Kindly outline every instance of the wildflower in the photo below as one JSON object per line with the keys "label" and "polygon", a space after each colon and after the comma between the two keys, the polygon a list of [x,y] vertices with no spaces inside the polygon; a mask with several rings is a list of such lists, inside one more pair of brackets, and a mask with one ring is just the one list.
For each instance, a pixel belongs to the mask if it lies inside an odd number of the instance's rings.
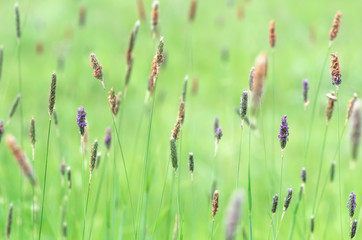
{"label": "wildflower", "polygon": [[242,94],[240,106],[240,115],[242,120],[241,127],[243,127],[243,123],[247,113],[248,97],[248,92],[244,90]]}
{"label": "wildflower", "polygon": [[357,220],[354,220],[352,224],[351,229],[350,235],[351,239],[353,239],[356,233],[357,227]]}
{"label": "wildflower", "polygon": [[288,190],[288,193],[285,199],[284,204],[283,211],[281,219],[282,222],[284,215],[290,204],[292,197],[293,190],[290,187]]}
{"label": "wildflower", "polygon": [[77,122],[80,132],[81,136],[84,136],[85,130],[86,125],[87,127],[86,117],[86,113],[84,109],[84,107],[82,107],[78,108],[78,110]]}
{"label": "wildflower", "polygon": [[275,22],[273,19],[270,23],[269,30],[269,40],[271,48],[274,48],[275,46],[276,39],[275,28]]}
{"label": "wildflower", "polygon": [[285,148],[288,140],[289,133],[289,129],[287,121],[287,115],[286,115],[281,118],[280,132],[278,136],[279,140],[280,138],[280,143],[282,150],[282,156]]}
{"label": "wildflower", "polygon": [[339,11],[338,11],[335,16],[334,19],[332,26],[331,30],[330,28],[329,37],[330,41],[333,41],[336,37],[338,33],[340,25],[341,17],[342,17],[342,13]]}
{"label": "wildflower", "polygon": [[341,82],[341,78],[340,67],[337,53],[332,53],[331,56],[331,67],[330,65],[331,70],[331,74],[332,84],[337,86],[337,89]]}
{"label": "wildflower", "polygon": [[328,104],[326,109],[325,114],[327,118],[327,124],[329,124],[331,118],[333,113],[334,108],[334,104],[337,100],[336,96],[335,95],[334,91],[332,91],[326,95],[328,99]]}
{"label": "wildflower", "polygon": [[350,196],[349,194],[349,200],[347,204],[347,207],[349,211],[349,215],[351,219],[352,222],[352,217],[354,216],[355,210],[357,204],[356,203],[356,194],[355,196],[354,192],[351,192]]}
{"label": "wildflower", "polygon": [[237,190],[233,193],[233,194],[230,200],[228,207],[225,230],[225,238],[226,240],[230,240],[234,239],[235,236],[238,223],[241,217],[240,210],[242,207],[243,197],[241,192]]}
{"label": "wildflower", "polygon": [[103,80],[103,75],[102,66],[99,64],[98,59],[97,59],[95,54],[93,53],[91,53],[90,56],[91,66],[94,71],[93,76],[99,80],[100,80],[103,87],[104,89],[105,87]]}
{"label": "wildflower", "polygon": [[306,108],[309,104],[308,94],[309,86],[308,81],[309,80],[305,79],[303,81],[303,91],[304,105]]}
{"label": "wildflower", "polygon": [[214,195],[213,193],[212,209],[212,215],[214,221],[215,217],[215,216],[219,208],[219,194],[218,190],[215,190]]}

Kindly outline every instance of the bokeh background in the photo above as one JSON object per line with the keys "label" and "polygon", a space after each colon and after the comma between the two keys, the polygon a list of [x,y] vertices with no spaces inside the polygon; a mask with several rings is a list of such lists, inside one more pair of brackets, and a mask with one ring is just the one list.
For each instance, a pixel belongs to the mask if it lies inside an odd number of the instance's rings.
{"label": "bokeh background", "polygon": [[[150,22],[152,1],[143,0],[146,18],[140,19],[137,1],[127,1],[19,0],[21,22],[20,61],[21,68],[23,123],[17,110],[0,143],[0,227],[0,235],[4,236],[9,203],[14,202],[14,218],[11,239],[30,239],[33,233],[32,210],[32,187],[22,174],[5,141],[5,134],[14,135],[30,160],[31,148],[28,132],[31,115],[36,119],[36,137],[34,171],[39,187],[43,185],[48,119],[48,98],[51,74],[57,72],[56,110],[58,117],[59,137],[53,124],[51,129],[49,160],[42,235],[43,239],[62,239],[62,216],[65,190],[59,168],[63,158],[72,171],[72,187],[67,204],[66,217],[69,239],[80,239],[83,230],[85,184],[88,180],[82,178],[83,159],[80,150],[80,137],[76,120],[78,107],[83,106],[87,113],[89,144],[98,138],[103,160],[106,152],[103,142],[106,126],[112,126],[107,99],[100,82],[93,77],[88,55],[93,51],[102,65],[107,92],[111,87],[123,92],[126,67],[125,55],[130,32],[137,20],[141,21],[134,51],[134,63],[130,83],[122,103],[117,122],[130,182],[134,211],[131,210],[124,170],[117,143],[113,141],[109,158],[102,162],[93,177],[90,195],[86,234],[89,239],[89,224],[93,221],[92,239],[131,239],[134,235],[131,215],[136,216],[136,222],[142,222],[139,213],[144,157],[146,153],[151,104],[144,102],[148,78],[159,37],[164,36],[166,57],[157,82],[149,151],[149,194],[142,238],[169,239],[173,237],[177,205],[177,181],[180,177],[181,216],[178,237],[186,239],[209,239],[212,226],[210,197],[213,179],[220,194],[220,206],[214,222],[214,239],[224,239],[227,206],[235,187],[240,138],[240,119],[234,110],[239,106],[242,90],[248,89],[249,72],[259,52],[266,52],[269,57],[268,73],[260,113],[249,143],[249,127],[243,128],[239,188],[244,189],[242,218],[238,226],[237,239],[243,239],[243,228],[248,236],[247,165],[250,143],[253,235],[254,239],[272,239],[270,200],[279,190],[281,156],[278,137],[280,118],[287,114],[291,136],[285,150],[283,190],[280,196],[280,210],[288,187],[294,188],[295,195],[280,227],[278,237],[283,240],[288,237],[301,181],[300,172],[304,166],[308,174],[305,193],[296,217],[293,239],[309,239],[310,220],[321,154],[326,119],[324,113],[327,102],[326,93],[335,89],[330,80],[329,61],[323,65],[329,42],[328,34],[337,10],[343,13],[340,31],[329,52],[338,52],[343,80],[339,90],[339,112],[334,112],[327,134],[319,196],[324,189],[316,217],[315,239],[346,239],[350,231],[347,205],[349,192],[354,191],[357,196],[356,219],[360,216],[360,158],[351,169],[351,146],[347,130],[341,139],[340,166],[335,154],[344,123],[348,101],[355,92],[360,94],[361,32],[361,2],[325,1],[236,1],[198,1],[195,20],[189,21],[190,0],[160,0],[158,35],[153,39]],[[0,120],[7,120],[12,103],[18,93],[18,45],[15,28],[14,1],[0,2],[0,43],[5,48],[0,85]],[[174,179],[174,172],[169,164],[169,138],[175,122],[185,75],[189,76],[185,123],[182,131],[178,178]],[[213,123],[216,116],[224,133],[215,160]],[[302,93],[302,81],[305,77],[310,81],[310,104],[305,111]],[[269,21],[275,19],[277,39],[273,54],[269,45]],[[329,184],[329,172],[332,161],[337,161],[336,171],[340,168],[340,178]],[[188,152],[193,152],[195,157],[195,169],[193,182],[188,171]],[[86,6],[85,24],[79,27],[79,9]],[[95,217],[91,216],[99,186],[101,192]],[[313,126],[306,161],[304,157],[307,136]],[[114,176],[117,181],[117,200],[114,208]],[[36,202],[41,206],[41,187],[36,192]],[[311,127],[312,106],[316,102],[316,114]],[[105,181],[99,185],[102,166],[105,170]],[[198,90],[192,93],[191,88],[194,81],[198,81]],[[320,92],[316,96],[316,89],[322,71]],[[39,229],[39,211],[36,223],[36,237]],[[213,176],[214,166],[218,172]]]}

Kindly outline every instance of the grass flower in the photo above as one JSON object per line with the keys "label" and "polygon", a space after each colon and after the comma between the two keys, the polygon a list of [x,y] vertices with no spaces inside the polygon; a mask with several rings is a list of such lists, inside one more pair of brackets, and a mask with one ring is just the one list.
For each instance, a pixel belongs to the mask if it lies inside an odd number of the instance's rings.
{"label": "grass flower", "polygon": [[278,138],[279,138],[282,151],[282,157],[284,153],[284,150],[286,146],[288,139],[289,133],[289,129],[287,119],[287,115],[286,115],[281,118],[280,132],[278,136]]}
{"label": "grass flower", "polygon": [[189,11],[189,20],[190,22],[194,21],[197,7],[197,0],[191,0]]}
{"label": "grass flower", "polygon": [[9,239],[10,238],[12,225],[13,219],[13,203],[10,203],[8,214],[8,216],[6,228],[6,239]]}
{"label": "grass flower", "polygon": [[351,219],[351,223],[352,223],[352,219],[354,215],[357,203],[356,205],[356,195],[353,193],[355,192],[351,192],[349,196],[349,200],[347,204],[347,207],[349,211],[349,215]]}
{"label": "grass flower", "polygon": [[330,174],[330,182],[333,182],[334,181],[335,171],[335,166],[336,164],[334,160],[331,165]]}
{"label": "grass flower", "polygon": [[278,194],[275,194],[273,197],[271,212],[272,212],[272,215],[274,215],[277,209],[278,203]]}
{"label": "grass flower", "polygon": [[170,139],[170,153],[172,165],[175,171],[175,175],[177,175],[178,161],[177,154],[176,139],[172,137]]}
{"label": "grass flower", "polygon": [[1,140],[4,133],[4,122],[2,119],[0,122],[0,142],[1,144]]}
{"label": "grass flower", "polygon": [[282,214],[281,221],[282,221],[286,211],[287,211],[288,208],[290,204],[292,197],[293,191],[290,187],[288,190],[288,193],[284,201],[283,213]]}
{"label": "grass flower", "polygon": [[302,180],[302,190],[304,193],[304,190],[307,178],[307,173],[305,168],[302,168],[300,176]]}
{"label": "grass flower", "polygon": [[315,219],[316,218],[312,215],[310,219],[311,223],[310,221],[310,229],[312,236],[314,232],[315,223],[314,221]]}
{"label": "grass flower", "polygon": [[151,97],[154,91],[158,75],[159,75],[159,71],[160,67],[164,60],[164,41],[163,37],[161,37],[159,42],[158,47],[156,54],[153,59],[151,71],[148,82],[148,94],[146,98],[147,101],[149,95]]}
{"label": "grass flower", "polygon": [[157,31],[157,28],[159,20],[159,1],[155,0],[157,1],[154,1],[152,5],[151,22],[151,30],[153,31],[153,35],[155,36]]}
{"label": "grass flower", "polygon": [[79,9],[79,18],[78,23],[80,27],[83,27],[85,24],[87,9],[88,8],[84,5],[81,5]]}
{"label": "grass flower", "polygon": [[352,114],[352,110],[354,105],[358,98],[357,92],[356,94],[355,92],[353,96],[349,101],[349,103],[347,108],[347,112],[346,116],[345,125],[347,125],[347,123],[350,118]]}
{"label": "grass flower", "polygon": [[241,218],[240,210],[242,209],[243,200],[243,196],[241,192],[237,190],[233,193],[233,194],[230,200],[228,207],[227,215],[225,223],[225,238],[226,240],[230,240],[234,239],[237,231],[238,224]]}
{"label": "grass flower", "polygon": [[20,15],[19,4],[16,2],[14,6],[15,14],[16,30],[16,34],[18,42],[20,41],[21,33],[20,19]]}
{"label": "grass flower", "polygon": [[191,174],[191,179],[193,180],[194,164],[194,156],[192,152],[190,152],[189,155],[189,170]]}
{"label": "grass flower", "polygon": [[275,47],[276,38],[275,29],[275,22],[273,19],[271,22],[270,20],[269,31],[269,39],[270,47],[273,48]]}
{"label": "grass flower", "polygon": [[111,145],[112,135],[112,131],[110,127],[107,127],[106,130],[104,141],[105,145],[107,149],[107,152],[109,152]]}
{"label": "grass flower", "polygon": [[213,195],[212,206],[212,214],[213,220],[215,220],[215,216],[219,208],[219,194],[218,190],[215,190]]}
{"label": "grass flower", "polygon": [[241,128],[243,127],[243,123],[247,113],[248,99],[248,92],[244,90],[242,94],[240,105],[240,115],[242,120],[241,127]]}
{"label": "grass flower", "polygon": [[29,134],[31,142],[32,147],[32,151],[33,161],[34,159],[35,145],[36,141],[35,128],[35,120],[33,116],[32,117],[30,123]]}
{"label": "grass flower", "polygon": [[98,140],[96,139],[93,144],[92,147],[91,153],[90,166],[90,174],[89,183],[90,183],[93,171],[94,170],[97,157],[98,145]]}
{"label": "grass flower", "polygon": [[341,83],[341,79],[340,66],[338,57],[337,53],[332,53],[331,56],[331,67],[330,65],[331,70],[331,74],[332,84],[337,86],[337,91],[338,89],[338,87]]}
{"label": "grass flower", "polygon": [[308,96],[309,86],[308,79],[304,79],[303,82],[303,95],[305,109],[309,104],[309,101]]}
{"label": "grass flower", "polygon": [[329,32],[329,38],[331,42],[336,38],[339,30],[342,14],[339,10],[335,15],[333,23],[331,28]]}
{"label": "grass flower", "polygon": [[336,98],[334,91],[329,92],[331,93],[326,94],[327,98],[328,98],[328,102],[327,107],[325,113],[325,114],[327,118],[327,125],[328,125],[332,116],[334,108],[334,105],[337,100],[337,96]]}
{"label": "grass flower", "polygon": [[249,90],[252,91],[253,91],[254,77],[255,71],[255,67],[251,67],[249,75]]}
{"label": "grass flower", "polygon": [[96,79],[100,80],[101,83],[104,89],[105,89],[105,87],[103,79],[103,75],[102,66],[100,65],[96,56],[94,53],[92,53],[90,54],[91,68],[94,70],[93,75]]}
{"label": "grass flower", "polygon": [[12,118],[14,114],[15,113],[20,101],[21,97],[21,96],[22,95],[18,94],[15,99],[9,112],[9,118],[8,116],[7,126],[10,122],[10,121]]}
{"label": "grass flower", "polygon": [[71,168],[69,165],[66,170],[67,172],[67,177],[68,189],[71,190],[72,184],[71,169]]}
{"label": "grass flower", "polygon": [[253,73],[253,78],[250,84],[250,80],[249,83],[252,95],[251,98],[251,112],[254,116],[255,115],[261,104],[261,99],[263,92],[264,87],[267,74],[268,57],[267,57],[266,53],[260,53],[256,59],[255,65],[255,69]]}
{"label": "grass flower", "polygon": [[56,74],[57,73],[53,72],[51,80],[51,84],[49,98],[49,103],[48,110],[50,117],[52,116],[54,108],[56,95]]}
{"label": "grass flower", "polygon": [[358,100],[356,100],[353,107],[351,115],[350,135],[351,143],[352,141],[352,158],[353,160],[357,160],[358,150],[360,142],[361,134],[361,116],[360,101]]}
{"label": "grass flower", "polygon": [[84,109],[84,107],[79,107],[78,110],[77,118],[77,122],[81,136],[84,136],[85,132],[85,127],[87,126],[86,117],[86,113]]}
{"label": "grass flower", "polygon": [[355,236],[357,228],[357,220],[354,220],[352,224],[350,233],[350,237],[352,240]]}
{"label": "grass flower", "polygon": [[36,182],[34,173],[33,168],[28,159],[22,150],[18,145],[14,136],[10,135],[6,135],[6,141],[8,146],[12,152],[14,156],[15,159],[19,165],[24,175],[29,179],[30,183],[34,186],[36,185]]}

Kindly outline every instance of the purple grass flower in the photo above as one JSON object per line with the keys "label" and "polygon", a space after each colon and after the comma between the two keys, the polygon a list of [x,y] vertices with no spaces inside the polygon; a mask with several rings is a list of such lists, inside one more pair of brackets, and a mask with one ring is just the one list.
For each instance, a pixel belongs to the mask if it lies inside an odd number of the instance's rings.
{"label": "purple grass flower", "polygon": [[350,236],[352,240],[355,236],[357,228],[357,220],[354,220],[351,227]]}
{"label": "purple grass flower", "polygon": [[223,136],[221,127],[217,127],[215,132],[215,136],[218,142],[220,140],[222,136]]}
{"label": "purple grass flower", "polygon": [[2,138],[2,137],[4,133],[4,122],[2,119],[0,122],[0,143]]}
{"label": "purple grass flower", "polygon": [[349,216],[352,218],[354,215],[355,209],[357,204],[356,203],[356,194],[355,196],[354,192],[350,192],[352,193],[349,196],[349,200],[347,204],[347,207],[349,211]]}
{"label": "purple grass flower", "polygon": [[78,124],[80,131],[81,135],[84,136],[85,130],[83,129],[87,126],[86,117],[86,113],[84,109],[84,107],[80,107],[79,109],[78,107],[77,125]]}
{"label": "purple grass flower", "polygon": [[109,127],[106,128],[106,133],[104,141],[106,147],[108,151],[109,151],[109,150],[111,146],[112,135],[111,128]]}
{"label": "purple grass flower", "polygon": [[240,111],[241,119],[244,120],[246,116],[247,112],[248,98],[248,92],[244,90],[242,94],[240,107]]}
{"label": "purple grass flower", "polygon": [[309,88],[308,79],[304,79],[303,82],[303,93],[304,103],[306,107],[309,103],[308,96],[308,92]]}
{"label": "purple grass flower", "polygon": [[288,142],[289,131],[288,131],[289,129],[287,121],[287,115],[286,115],[281,118],[280,132],[278,136],[278,137],[280,140],[281,147],[283,150],[286,146],[287,140]]}

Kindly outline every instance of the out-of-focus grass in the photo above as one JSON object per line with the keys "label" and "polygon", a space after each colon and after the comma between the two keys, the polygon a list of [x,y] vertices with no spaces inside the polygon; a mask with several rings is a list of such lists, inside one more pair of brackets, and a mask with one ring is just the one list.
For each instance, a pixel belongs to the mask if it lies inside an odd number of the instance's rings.
{"label": "out-of-focus grass", "polygon": [[[211,224],[209,197],[211,188],[214,145],[213,130],[213,118],[218,115],[224,135],[221,140],[217,157],[217,188],[220,193],[220,208],[214,224],[215,239],[223,238],[226,207],[234,188],[239,149],[240,121],[233,109],[238,106],[242,90],[248,88],[248,74],[257,54],[262,51],[270,52],[268,41],[268,26],[271,19],[275,19],[277,37],[275,61],[276,126],[272,126],[271,81],[267,80],[262,103],[262,114],[258,120],[259,132],[252,132],[251,167],[253,201],[253,231],[255,239],[267,239],[269,230],[271,199],[279,190],[280,149],[277,137],[280,117],[287,114],[290,127],[290,139],[286,149],[281,203],[284,199],[287,186],[299,191],[301,167],[306,167],[308,175],[305,195],[299,211],[294,235],[295,239],[304,239],[309,230],[309,220],[313,201],[325,121],[324,110],[326,103],[325,93],[333,89],[329,75],[329,63],[325,67],[307,162],[303,163],[304,145],[310,122],[311,108],[304,112],[301,91],[303,78],[309,78],[311,101],[315,101],[314,94],[328,42],[328,33],[337,9],[343,13],[341,28],[331,50],[339,53],[343,78],[339,96],[341,127],[344,120],[345,110],[353,92],[359,93],[360,38],[361,4],[338,1],[317,1],[297,2],[293,1],[237,2],[230,6],[224,1],[215,2],[199,1],[195,20],[192,24],[187,20],[189,1],[160,1],[160,34],[164,36],[167,55],[158,80],[150,149],[152,181],[147,212],[147,234],[153,229],[164,180],[164,175],[169,159],[169,136],[175,122],[184,76],[190,75],[189,88],[194,77],[199,78],[199,92],[195,95],[188,94],[186,104],[186,118],[182,136],[181,172],[181,195],[184,238],[208,238]],[[42,237],[50,239],[60,237],[62,194],[59,169],[62,156],[72,168],[73,186],[68,203],[67,216],[69,239],[78,239],[82,231],[84,194],[81,184],[82,156],[80,152],[80,138],[76,122],[76,111],[79,106],[85,106],[89,128],[90,144],[96,137],[102,142],[106,127],[112,124],[107,112],[109,107],[99,81],[93,78],[88,57],[94,51],[103,67],[106,88],[114,87],[116,91],[123,89],[126,62],[125,55],[129,33],[138,17],[136,1],[88,1],[86,24],[83,28],[78,27],[78,12],[81,1],[45,1],[19,1],[22,24],[21,57],[22,64],[24,127],[26,133],[32,114],[36,120],[37,139],[35,157],[35,174],[41,187],[45,161],[48,95],[52,71],[56,71],[58,76],[56,106],[59,121],[60,145],[52,127],[45,210]],[[144,0],[147,20],[141,23],[134,52],[134,65],[127,95],[122,105],[120,135],[128,168],[134,206],[138,204],[141,183],[142,165],[147,136],[148,118],[144,113],[144,97],[156,43],[151,39],[150,23],[151,1]],[[24,180],[4,141],[0,145],[0,226],[5,226],[9,203],[14,201],[14,221],[12,238],[17,240],[21,236],[30,236],[32,229],[30,205],[32,191],[28,182]],[[0,119],[6,120],[12,102],[18,92],[17,79],[16,44],[13,2],[5,1],[0,4],[1,25],[0,42],[4,47],[3,73],[0,82]],[[337,179],[328,189],[317,212],[315,239],[321,239],[327,225],[327,239],[339,235],[339,215],[338,186]],[[342,199],[344,234],[345,239],[349,230],[349,220],[345,205],[349,193],[354,190],[358,200],[362,192],[358,189],[360,162],[354,170],[349,170],[350,145],[346,133],[341,142]],[[172,234],[176,211],[176,184],[171,185],[173,172],[170,167],[158,225],[154,239],[171,238],[165,234]],[[117,148],[116,155],[118,179],[120,183],[119,198],[114,236],[118,236],[123,210],[125,214],[124,239],[132,238],[133,232],[129,199],[120,155]],[[99,207],[94,220],[93,239],[103,239],[106,234],[107,189],[113,190],[112,181],[105,181]],[[322,185],[337,147],[337,113],[335,112],[328,132],[322,178]],[[240,188],[247,188],[248,131],[246,127],[241,154]],[[283,240],[288,234],[296,199],[294,198],[281,226],[279,237]],[[195,157],[194,192],[187,166],[187,155],[192,151]],[[14,134],[19,140],[18,113],[4,132]],[[24,181],[24,213],[21,222],[20,181]],[[106,175],[112,180],[113,157],[112,153],[107,163]],[[247,229],[247,202],[245,198],[242,225]],[[237,7],[240,3],[244,8],[244,19],[237,20]],[[229,50],[229,61],[223,61],[220,54],[223,47]],[[30,140],[25,136],[24,151],[31,157]],[[40,40],[45,47],[42,55],[36,54],[36,44]],[[96,191],[91,190],[89,207],[93,209]],[[64,54],[64,68],[60,69],[57,62],[60,54]],[[274,141],[275,162],[271,163],[271,141]],[[98,186],[99,180],[98,171],[93,178],[92,188]],[[315,42],[310,41],[310,28],[315,30]],[[101,145],[100,150],[105,154],[105,147]],[[241,226],[237,235],[241,239]],[[173,190],[173,199],[169,199]]]}

